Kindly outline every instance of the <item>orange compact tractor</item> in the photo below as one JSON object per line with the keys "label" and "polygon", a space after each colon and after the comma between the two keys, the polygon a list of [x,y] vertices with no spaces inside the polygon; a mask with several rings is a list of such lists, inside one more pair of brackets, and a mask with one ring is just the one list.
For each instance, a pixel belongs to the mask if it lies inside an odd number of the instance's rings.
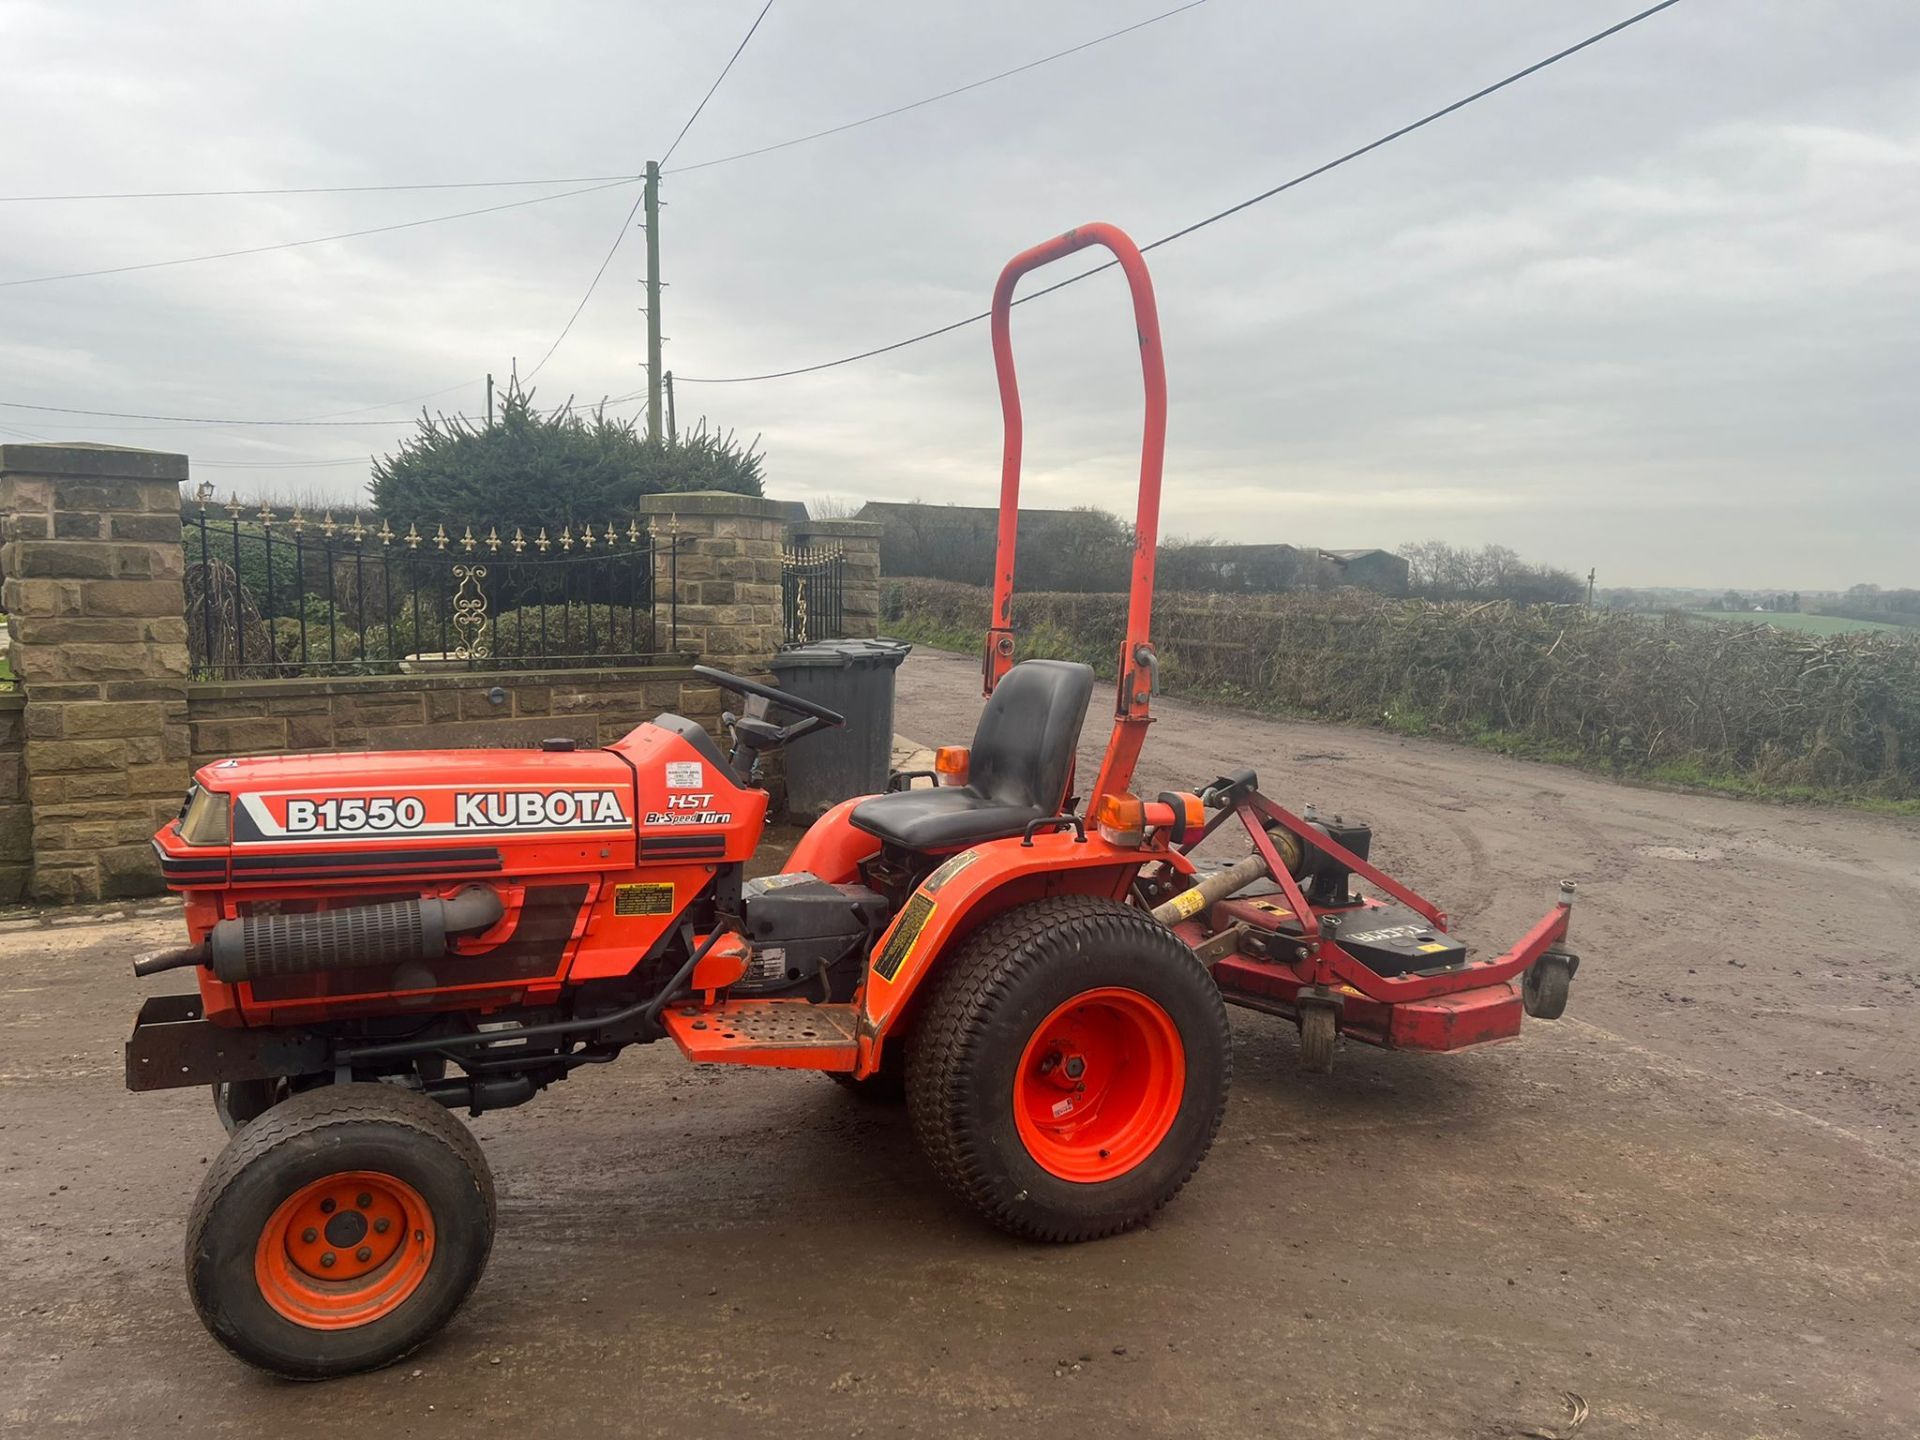
{"label": "orange compact tractor", "polygon": [[[393,1362],[445,1324],[481,1277],[494,1232],[494,1188],[480,1148],[451,1110],[508,1107],[632,1044],[669,1039],[692,1061],[816,1070],[873,1095],[902,1089],[928,1160],[954,1192],[991,1224],[1031,1240],[1086,1241],[1137,1225],[1173,1197],[1205,1157],[1226,1105],[1231,1057],[1224,1001],[1294,1019],[1309,1066],[1330,1064],[1335,1036],[1400,1048],[1446,1051],[1515,1035],[1522,1013],[1558,1015],[1576,962],[1564,949],[1570,893],[1504,955],[1472,959],[1434,906],[1369,864],[1366,826],[1293,814],[1261,795],[1251,769],[1150,798],[1129,792],[1157,675],[1149,630],[1166,403],[1157,313],[1142,256],[1119,230],[1090,224],[1017,256],[1000,275],[991,316],[1006,431],[994,608],[984,652],[985,705],[970,747],[942,749],[933,774],[893,776],[886,793],[846,800],[814,824],[779,875],[743,880],[767,819],[758,759],[842,717],[802,697],[702,666],[700,674],[743,699],[725,755],[700,725],[667,713],[610,747],[229,759],[200,768],[181,812],[154,840],[167,883],[184,894],[188,944],[136,962],[138,974],[192,968],[197,989],[146,1000],[125,1052],[131,1089],[208,1085],[232,1137],[202,1184],[186,1229],[187,1284],[206,1328],[240,1358],[287,1375],[317,1379]],[[1037,659],[1016,663],[1011,611],[1022,429],[1008,330],[1013,288],[1025,272],[1096,243],[1113,252],[1131,288],[1147,405],[1130,607],[1110,743],[1091,783],[1076,775],[1075,751],[1095,679],[1087,666]],[[1189,853],[1229,819],[1244,826],[1250,850],[1237,864],[1202,866]]]}

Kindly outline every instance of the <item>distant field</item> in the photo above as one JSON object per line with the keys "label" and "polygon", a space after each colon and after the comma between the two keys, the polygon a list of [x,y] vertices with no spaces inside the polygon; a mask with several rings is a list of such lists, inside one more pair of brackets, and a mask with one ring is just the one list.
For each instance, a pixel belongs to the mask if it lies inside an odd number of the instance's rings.
{"label": "distant field", "polygon": [[1683,612],[1696,618],[1769,624],[1782,628],[1822,635],[1870,631],[1899,631],[1906,627],[1850,618],[1794,612],[1760,612],[1711,610]]}

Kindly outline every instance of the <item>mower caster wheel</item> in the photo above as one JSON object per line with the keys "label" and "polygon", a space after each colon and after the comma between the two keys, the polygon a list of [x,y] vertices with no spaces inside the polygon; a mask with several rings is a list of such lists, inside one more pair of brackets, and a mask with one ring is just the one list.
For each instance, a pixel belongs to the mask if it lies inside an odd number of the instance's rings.
{"label": "mower caster wheel", "polygon": [[1560,1018],[1566,1009],[1572,976],[1577,966],[1577,957],[1561,952],[1548,952],[1540,956],[1524,973],[1522,989],[1523,1007],[1527,1015],[1537,1019],[1550,1020]]}
{"label": "mower caster wheel", "polygon": [[230,1134],[268,1110],[288,1095],[287,1083],[281,1079],[268,1078],[228,1082],[216,1082],[211,1087],[215,1112],[224,1129]]}
{"label": "mower caster wheel", "polygon": [[952,954],[940,956],[907,1058],[909,1112],[922,1149],[950,1189],[990,1223],[1021,1238],[1074,1243],[1117,1233],[1143,1223],[1183,1187],[1209,1150],[1225,1109],[1231,1068],[1230,1039],[1223,1001],[1207,970],[1171,932],[1137,907],[1089,896],[1063,895],[1015,907],[987,922]]}
{"label": "mower caster wheel", "polygon": [[485,1267],[494,1231],[495,1205],[492,1179],[478,1145],[464,1125],[434,1100],[391,1084],[347,1083],[298,1092],[239,1129],[207,1172],[188,1219],[185,1259],[190,1297],[207,1331],[237,1358],[290,1379],[317,1380],[378,1368],[404,1357],[445,1325],[470,1293]]}
{"label": "mower caster wheel", "polygon": [[1303,1073],[1328,1074],[1333,1069],[1337,1028],[1337,1014],[1334,1006],[1322,1003],[1310,1003],[1301,1005],[1298,1017],[1299,1039],[1299,1068]]}

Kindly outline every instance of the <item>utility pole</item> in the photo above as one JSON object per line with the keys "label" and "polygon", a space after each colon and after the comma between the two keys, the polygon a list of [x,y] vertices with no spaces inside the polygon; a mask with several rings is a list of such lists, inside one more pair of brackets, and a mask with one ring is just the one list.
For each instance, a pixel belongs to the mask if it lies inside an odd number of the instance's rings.
{"label": "utility pole", "polygon": [[1587,591],[1587,608],[1592,609],[1594,597],[1594,589],[1596,570],[1590,567]]}
{"label": "utility pole", "polygon": [[661,344],[659,211],[659,162],[649,160],[645,173],[645,224],[647,252],[648,436],[651,441],[659,443],[662,436],[662,402],[663,380]]}
{"label": "utility pole", "polygon": [[677,442],[677,428],[674,397],[673,376],[671,371],[667,371],[664,378],[667,413],[667,434],[669,442]]}
{"label": "utility pole", "polygon": [[494,383],[493,376],[490,371],[486,377],[486,402],[487,428],[491,429],[493,425],[494,407]]}

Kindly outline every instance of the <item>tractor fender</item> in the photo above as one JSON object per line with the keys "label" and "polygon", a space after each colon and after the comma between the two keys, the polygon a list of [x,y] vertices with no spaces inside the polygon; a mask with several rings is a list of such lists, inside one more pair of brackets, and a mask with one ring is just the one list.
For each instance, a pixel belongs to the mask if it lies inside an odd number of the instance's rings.
{"label": "tractor fender", "polygon": [[811,825],[794,849],[785,867],[785,873],[807,872],[830,884],[847,884],[859,881],[859,863],[880,851],[880,838],[851,825],[851,810],[872,796],[858,796],[836,804]]}
{"label": "tractor fender", "polygon": [[1171,858],[1181,868],[1191,868],[1182,855],[1113,846],[1094,833],[1082,839],[1069,832],[1059,831],[1034,836],[1030,843],[1014,838],[983,843],[951,856],[915,890],[874,949],[858,1000],[857,1030],[860,1054],[856,1076],[864,1077],[877,1071],[884,1038],[907,1010],[921,984],[944,956],[986,921],[1012,907],[1057,894],[1077,893],[1124,899],[1140,867],[1150,860]]}

